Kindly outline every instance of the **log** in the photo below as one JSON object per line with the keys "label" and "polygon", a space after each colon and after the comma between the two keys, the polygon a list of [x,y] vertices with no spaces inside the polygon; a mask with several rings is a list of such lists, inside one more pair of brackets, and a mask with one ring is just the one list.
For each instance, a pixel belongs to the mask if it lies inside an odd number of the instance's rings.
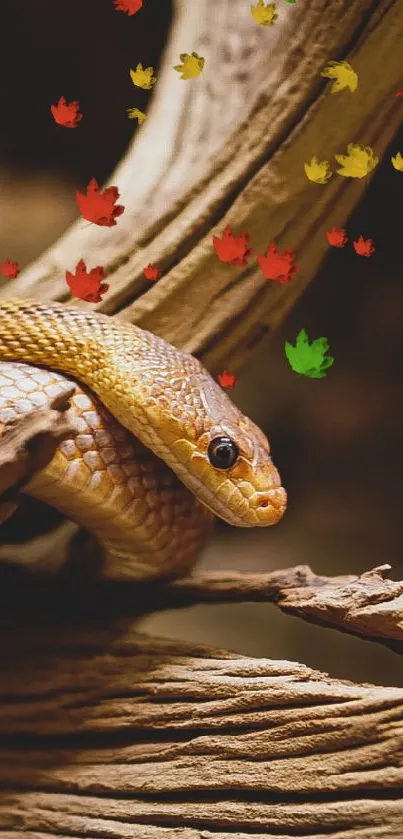
{"label": "log", "polygon": [[299,835],[310,839],[397,839],[402,836],[403,800],[403,689],[340,682],[300,664],[284,661],[256,660],[218,650],[142,636],[133,627],[59,627],[58,633],[37,626],[35,634],[16,625],[12,636],[1,651],[0,722],[0,836],[9,838],[54,836],[153,839],[227,839],[231,836],[292,839]]}

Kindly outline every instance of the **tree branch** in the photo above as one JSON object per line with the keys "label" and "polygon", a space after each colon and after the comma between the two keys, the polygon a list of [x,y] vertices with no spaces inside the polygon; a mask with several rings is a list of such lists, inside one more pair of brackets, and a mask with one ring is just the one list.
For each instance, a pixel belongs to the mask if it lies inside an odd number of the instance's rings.
{"label": "tree branch", "polygon": [[78,430],[72,416],[66,415],[69,407],[69,400],[75,389],[71,388],[54,398],[48,407],[39,409],[27,414],[16,417],[12,422],[3,424],[3,431],[0,440],[0,523],[10,516],[18,505],[18,495],[23,486],[32,478],[33,474],[46,466],[52,458],[60,442]]}
{"label": "tree branch", "polygon": [[[342,225],[361,197],[369,181],[333,176],[325,187],[309,182],[303,164],[313,156],[329,160],[335,170],[334,154],[343,152],[351,141],[372,146],[380,157],[401,123],[401,104],[393,95],[401,80],[400,46],[403,36],[403,5],[395,0],[340,0],[336,4],[321,0],[282,7],[274,27],[257,26],[244,0],[177,0],[174,24],[148,118],[109,181],[119,186],[125,211],[116,228],[106,229],[77,222],[45,255],[13,281],[12,294],[62,300],[69,299],[64,275],[83,257],[88,265],[103,264],[111,287],[99,309],[123,317],[202,357],[209,370],[217,369],[224,363],[239,366],[268,332],[278,326],[315,275],[327,248],[325,233],[332,225]],[[300,270],[291,285],[268,283],[253,261],[242,269],[219,262],[212,246],[212,235],[221,233],[226,224],[250,231],[253,248],[261,253],[273,238],[280,248],[296,247]],[[360,79],[356,93],[329,94],[329,84],[319,74],[327,62],[336,58],[350,60]],[[190,83],[180,81],[172,68],[186,43],[207,58],[204,72]],[[144,279],[143,268],[150,262],[158,262],[165,275],[152,287]],[[0,290],[0,297],[10,294],[8,284]]]}
{"label": "tree branch", "polygon": [[202,603],[269,602],[279,607],[283,612],[313,623],[380,643],[398,653],[403,655],[403,582],[387,579],[391,566],[383,565],[357,576],[353,575],[330,578],[317,575],[307,566],[299,566],[263,574],[247,574],[232,572],[195,573],[190,576],[162,584],[150,583],[104,581],[97,579],[76,562],[75,573],[69,575],[69,570],[53,579],[37,573],[33,576],[20,568],[1,576],[0,608],[4,618],[10,611],[13,616],[17,605],[30,615],[33,622],[45,611],[51,620],[63,614],[81,621],[84,615],[96,619],[132,618],[167,609],[183,608]]}
{"label": "tree branch", "polygon": [[309,622],[329,627],[370,640],[379,641],[403,655],[403,583],[387,579],[392,566],[383,565],[357,576],[353,575],[330,578],[317,575],[307,566],[300,566],[264,574],[252,574],[215,572],[190,576],[170,583],[161,591],[158,602],[158,608],[171,608],[186,607],[197,603],[262,602],[268,601],[274,603],[284,612],[301,618]]}

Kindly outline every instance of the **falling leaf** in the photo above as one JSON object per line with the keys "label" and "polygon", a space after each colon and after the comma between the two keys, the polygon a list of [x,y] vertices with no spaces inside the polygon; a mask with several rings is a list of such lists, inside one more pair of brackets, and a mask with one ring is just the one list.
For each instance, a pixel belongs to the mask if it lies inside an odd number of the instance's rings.
{"label": "falling leaf", "polygon": [[225,370],[217,376],[217,378],[219,383],[223,388],[228,389],[233,389],[236,383],[236,375]]}
{"label": "falling leaf", "polygon": [[379,161],[370,147],[365,147],[350,143],[347,147],[347,155],[335,155],[335,158],[342,168],[337,170],[337,173],[345,177],[363,178],[373,170]]}
{"label": "falling leaf", "polygon": [[143,64],[139,63],[135,70],[130,69],[129,73],[132,81],[135,86],[148,90],[150,90],[155,83],[157,79],[154,75],[154,68],[152,67],[143,68]]}
{"label": "falling leaf", "polygon": [[242,232],[236,235],[233,234],[229,225],[227,225],[224,230],[221,238],[213,235],[213,244],[218,257],[223,262],[239,266],[246,265],[248,259],[253,252],[248,246],[249,242],[249,234],[246,232]]}
{"label": "falling leaf", "polygon": [[180,60],[182,63],[173,67],[177,72],[182,74],[180,79],[190,79],[199,76],[204,67],[205,59],[197,54],[195,51],[190,54],[184,53],[180,55]]}
{"label": "falling leaf", "polygon": [[333,173],[330,170],[330,165],[328,161],[323,161],[319,162],[315,155],[309,163],[305,163],[304,166],[305,172],[309,180],[316,183],[325,184],[331,177]]}
{"label": "falling leaf", "polygon": [[347,244],[348,240],[345,229],[334,227],[325,234],[330,245],[334,247],[342,248]]}
{"label": "falling leaf", "polygon": [[19,274],[20,270],[18,262],[12,262],[7,258],[4,262],[0,267],[0,271],[3,276],[12,279],[16,278]]}
{"label": "falling leaf", "polygon": [[78,122],[82,119],[82,115],[79,110],[80,106],[78,101],[73,101],[68,104],[64,96],[61,96],[57,105],[51,105],[50,109],[55,122],[59,125],[68,128],[75,128],[78,126]]}
{"label": "falling leaf", "polygon": [[336,93],[348,87],[352,93],[356,90],[358,83],[358,76],[357,74],[349,63],[345,61],[330,61],[320,75],[335,80],[330,89],[330,93]]}
{"label": "falling leaf", "polygon": [[317,339],[310,343],[305,329],[302,329],[297,337],[295,346],[286,341],[285,346],[285,354],[293,371],[301,375],[312,378],[322,378],[326,376],[325,370],[329,368],[334,362],[334,358],[326,355],[329,347],[327,338],[323,337]]}
{"label": "falling leaf", "polygon": [[276,12],[276,3],[270,3],[265,6],[264,0],[257,0],[256,6],[250,6],[251,13],[256,23],[261,25],[268,26],[272,25],[278,17],[278,14]]}
{"label": "falling leaf", "polygon": [[282,252],[277,252],[276,244],[272,241],[266,251],[266,255],[258,255],[257,260],[261,268],[263,274],[266,279],[270,279],[282,284],[287,284],[291,282],[295,273],[299,270],[299,266],[293,264],[295,257],[295,251],[291,248],[287,249]]}
{"label": "falling leaf", "polygon": [[133,15],[140,10],[143,6],[143,0],[113,0],[116,9],[125,12],[129,16]]}
{"label": "falling leaf", "polygon": [[139,108],[128,108],[127,110],[128,118],[132,119],[136,119],[138,120],[138,124],[141,125],[147,118],[146,114],[138,109]]}
{"label": "falling leaf", "polygon": [[403,171],[403,156],[402,156],[399,151],[394,158],[392,155],[391,160],[392,164],[396,170],[401,171]]}
{"label": "falling leaf", "polygon": [[161,272],[157,265],[150,264],[144,268],[143,272],[146,279],[149,280],[153,281],[158,280],[161,276]]}
{"label": "falling leaf", "polygon": [[364,239],[362,235],[360,235],[357,241],[353,241],[353,246],[357,254],[362,256],[369,257],[374,252],[375,248],[371,239]]}
{"label": "falling leaf", "polygon": [[104,268],[100,266],[95,267],[91,271],[87,272],[86,265],[82,258],[76,266],[75,275],[66,270],[66,280],[72,295],[88,302],[101,302],[102,298],[101,295],[108,291],[109,285],[102,282],[104,275]]}
{"label": "falling leaf", "polygon": [[93,177],[87,187],[87,194],[84,195],[78,191],[76,193],[76,200],[80,211],[83,218],[100,226],[116,226],[116,218],[124,212],[124,206],[115,204],[120,195],[117,187],[113,186],[107,188],[102,192],[99,191],[99,187],[97,182]]}

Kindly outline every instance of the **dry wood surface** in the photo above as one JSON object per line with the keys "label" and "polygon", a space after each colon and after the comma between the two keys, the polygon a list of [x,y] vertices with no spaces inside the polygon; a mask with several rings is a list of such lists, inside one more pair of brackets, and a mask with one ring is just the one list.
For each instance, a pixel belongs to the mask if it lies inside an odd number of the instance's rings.
{"label": "dry wood surface", "polygon": [[340,682],[300,664],[247,658],[215,650],[140,636],[130,627],[118,632],[116,626],[111,629],[66,629],[53,635],[46,628],[33,634],[15,630],[8,646],[1,651],[0,728],[0,828],[2,836],[71,836],[200,839],[239,836],[357,839],[403,836],[403,690]]}

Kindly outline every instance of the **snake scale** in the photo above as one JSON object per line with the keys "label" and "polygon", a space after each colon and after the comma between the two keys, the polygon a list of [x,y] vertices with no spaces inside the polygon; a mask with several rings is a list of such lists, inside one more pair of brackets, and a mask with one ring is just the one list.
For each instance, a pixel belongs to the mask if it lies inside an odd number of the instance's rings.
{"label": "snake scale", "polygon": [[192,565],[209,532],[213,513],[235,526],[250,527],[276,524],[285,511],[287,498],[270,455],[269,441],[259,428],[239,411],[198,360],[151,333],[133,325],[74,306],[15,299],[0,302],[0,431],[18,416],[49,404],[55,396],[75,386],[69,414],[74,417],[78,433],[60,444],[51,462],[24,486],[24,492],[49,503],[94,534],[103,548],[105,574],[110,577],[147,579],[161,574],[179,574]]}

